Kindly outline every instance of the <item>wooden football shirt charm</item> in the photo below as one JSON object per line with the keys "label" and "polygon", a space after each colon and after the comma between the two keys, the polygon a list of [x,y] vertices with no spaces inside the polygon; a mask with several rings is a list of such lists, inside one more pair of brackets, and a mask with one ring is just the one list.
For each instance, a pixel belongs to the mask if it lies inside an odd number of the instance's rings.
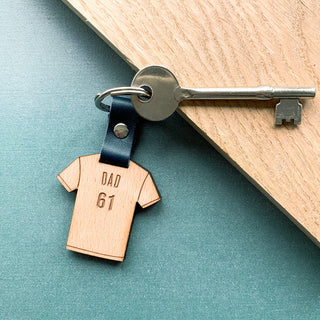
{"label": "wooden football shirt charm", "polygon": [[130,160],[133,142],[137,116],[130,99],[119,97],[114,97],[110,107],[109,122],[101,153],[80,157],[75,160],[57,176],[58,179],[68,192],[78,189],[66,248],[70,250],[98,257],[119,261],[123,261],[127,245],[136,203],[145,208],[159,201],[160,197],[149,172]]}
{"label": "wooden football shirt charm", "polygon": [[100,154],[79,157],[75,160],[64,170],[57,177],[58,179],[68,192],[78,189],[66,248],[70,250],[112,260],[123,261],[126,249],[132,221],[137,201],[141,207],[145,208],[159,201],[160,198],[151,176],[150,173],[132,161],[131,160],[128,168],[111,165],[99,162]]}

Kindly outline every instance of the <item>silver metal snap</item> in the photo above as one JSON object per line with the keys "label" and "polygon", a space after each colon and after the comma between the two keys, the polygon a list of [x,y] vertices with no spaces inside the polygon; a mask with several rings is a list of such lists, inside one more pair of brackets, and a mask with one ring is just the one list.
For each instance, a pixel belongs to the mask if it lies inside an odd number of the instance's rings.
{"label": "silver metal snap", "polygon": [[122,123],[117,123],[119,124],[115,125],[113,132],[117,138],[122,139],[127,137],[129,133],[129,130],[126,124]]}

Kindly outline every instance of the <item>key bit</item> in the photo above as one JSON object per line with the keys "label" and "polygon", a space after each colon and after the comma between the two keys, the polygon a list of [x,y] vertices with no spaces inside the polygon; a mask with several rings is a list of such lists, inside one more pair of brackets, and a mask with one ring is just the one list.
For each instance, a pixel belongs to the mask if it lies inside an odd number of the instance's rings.
{"label": "key bit", "polygon": [[280,102],[276,105],[275,118],[275,123],[276,125],[280,125],[284,122],[282,121],[289,122],[293,121],[293,125],[297,125],[301,124],[301,120],[302,106],[298,99],[280,99]]}

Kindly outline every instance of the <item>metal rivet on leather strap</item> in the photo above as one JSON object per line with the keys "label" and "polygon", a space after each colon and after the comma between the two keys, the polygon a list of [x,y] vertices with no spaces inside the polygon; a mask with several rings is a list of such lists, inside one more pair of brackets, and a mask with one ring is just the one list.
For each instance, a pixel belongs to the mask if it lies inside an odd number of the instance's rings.
{"label": "metal rivet on leather strap", "polygon": [[117,123],[119,124],[115,125],[113,132],[117,138],[122,139],[127,137],[129,133],[129,130],[126,124],[122,123]]}

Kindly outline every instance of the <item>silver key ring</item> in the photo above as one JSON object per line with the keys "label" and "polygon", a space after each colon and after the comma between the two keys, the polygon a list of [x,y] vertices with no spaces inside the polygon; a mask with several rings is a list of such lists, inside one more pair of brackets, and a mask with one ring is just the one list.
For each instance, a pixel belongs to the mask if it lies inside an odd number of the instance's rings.
{"label": "silver key ring", "polygon": [[98,93],[94,100],[97,108],[103,111],[109,111],[109,106],[101,102],[106,98],[106,97],[110,95],[113,97],[114,96],[129,95],[138,95],[138,96],[150,98],[151,94],[148,91],[141,87],[117,87],[108,90],[102,93]]}

